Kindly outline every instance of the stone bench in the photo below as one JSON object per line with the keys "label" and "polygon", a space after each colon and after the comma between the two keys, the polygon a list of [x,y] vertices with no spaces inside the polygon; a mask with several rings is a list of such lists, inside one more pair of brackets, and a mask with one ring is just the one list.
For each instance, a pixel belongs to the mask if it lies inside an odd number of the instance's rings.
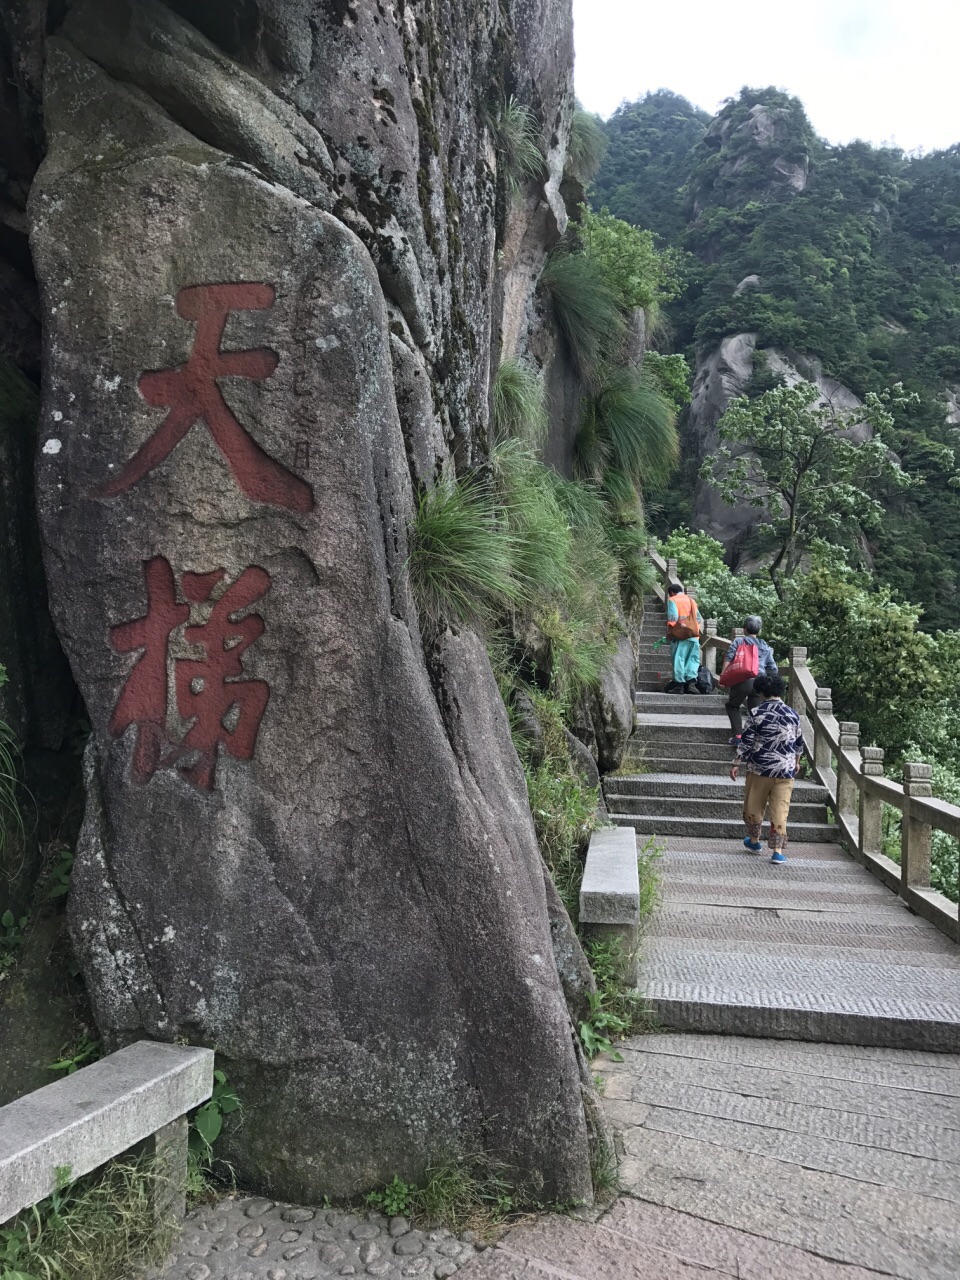
{"label": "stone bench", "polygon": [[621,944],[625,962],[624,979],[631,985],[636,983],[640,895],[636,833],[632,827],[601,828],[591,835],[580,893],[580,921],[585,938],[605,941],[614,940]]}
{"label": "stone bench", "polygon": [[162,1213],[182,1217],[185,1210],[188,1123],[185,1114],[211,1097],[214,1057],[212,1050],[142,1040],[0,1108],[0,1223],[47,1197],[58,1187],[58,1170],[69,1169],[70,1180],[84,1175],[141,1142],[162,1164]]}

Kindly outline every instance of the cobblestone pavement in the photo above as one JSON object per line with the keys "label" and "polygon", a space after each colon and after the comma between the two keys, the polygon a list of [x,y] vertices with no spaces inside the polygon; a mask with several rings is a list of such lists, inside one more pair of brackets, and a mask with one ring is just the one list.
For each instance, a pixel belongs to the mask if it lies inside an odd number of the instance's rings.
{"label": "cobblestone pavement", "polygon": [[152,1274],[158,1280],[250,1280],[310,1280],[338,1276],[370,1276],[388,1280],[410,1277],[438,1280],[451,1276],[485,1247],[468,1231],[460,1239],[445,1229],[426,1231],[414,1229],[406,1218],[332,1210],[306,1208],[243,1197],[201,1207],[187,1215],[181,1237],[163,1271]]}

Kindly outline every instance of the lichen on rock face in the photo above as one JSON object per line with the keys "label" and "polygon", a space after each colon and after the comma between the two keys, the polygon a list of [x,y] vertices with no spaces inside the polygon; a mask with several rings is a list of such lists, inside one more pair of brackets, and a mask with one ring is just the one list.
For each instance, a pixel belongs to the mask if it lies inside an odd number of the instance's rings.
{"label": "lichen on rock face", "polygon": [[[73,876],[72,924],[100,1025],[112,1043],[143,1034],[216,1044],[248,1109],[230,1153],[243,1177],[292,1197],[354,1194],[399,1172],[410,1177],[463,1144],[485,1142],[546,1198],[589,1200],[589,1160],[578,1064],[552,950],[546,895],[521,773],[486,653],[471,632],[423,637],[404,572],[415,485],[483,448],[492,320],[493,204],[482,111],[486,70],[470,60],[506,19],[498,5],[341,6],[300,2],[249,5],[232,26],[202,5],[203,35],[159,4],[80,0],[48,48],[44,102],[49,151],[31,192],[32,243],[45,315],[42,413],[62,447],[37,453],[39,503],[54,616],[90,712],[89,807]],[[529,18],[545,6],[522,4],[514,47],[518,75],[538,86],[545,127],[561,128],[569,80],[569,16],[538,36]],[[417,186],[425,168],[430,222]]]}

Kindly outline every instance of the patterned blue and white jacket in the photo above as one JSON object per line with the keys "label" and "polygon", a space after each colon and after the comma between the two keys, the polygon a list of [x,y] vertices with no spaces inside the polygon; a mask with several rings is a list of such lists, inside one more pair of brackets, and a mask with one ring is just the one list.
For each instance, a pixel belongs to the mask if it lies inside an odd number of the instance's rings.
{"label": "patterned blue and white jacket", "polygon": [[795,777],[796,760],[804,748],[799,717],[796,711],[778,699],[768,699],[748,715],[736,753],[738,762],[744,765],[748,772],[765,777],[791,779]]}

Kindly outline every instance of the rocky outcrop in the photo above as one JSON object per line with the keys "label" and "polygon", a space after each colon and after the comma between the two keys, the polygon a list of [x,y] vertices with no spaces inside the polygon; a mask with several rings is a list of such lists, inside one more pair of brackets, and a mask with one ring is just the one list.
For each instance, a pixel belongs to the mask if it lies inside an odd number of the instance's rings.
{"label": "rocky outcrop", "polygon": [[[854,393],[824,372],[819,360],[785,353],[774,348],[757,348],[756,334],[740,333],[724,339],[698,362],[690,405],[682,423],[685,450],[694,457],[702,459],[714,453],[720,443],[717,425],[732,400],[746,393],[752,379],[757,356],[761,357],[765,368],[791,386],[803,380],[815,384],[821,393],[817,404],[830,406],[838,411],[856,410],[863,404]],[[713,486],[699,479],[694,494],[693,525],[719,540],[725,547],[735,567],[747,567],[739,562],[745,537],[756,523],[756,509],[745,505],[733,507],[727,505]],[[848,434],[853,440],[870,438],[871,428],[865,423]],[[745,452],[745,447],[731,445],[731,453],[735,456]]]}
{"label": "rocky outcrop", "polygon": [[530,309],[535,265],[564,216],[557,195],[571,105],[570,9],[540,0],[458,6],[437,0],[394,6],[267,0],[241,5],[80,0],[45,47],[46,158],[29,194],[32,252],[43,295],[43,388],[37,486],[53,615],[90,713],[86,814],[74,872],[70,917],[99,1025],[111,1045],[146,1034],[217,1045],[247,1111],[231,1155],[243,1179],[287,1198],[352,1194],[468,1145],[486,1144],[544,1199],[590,1199],[588,1136],[580,1068],[552,947],[549,906],[521,773],[485,650],[473,633],[422,631],[404,569],[416,484],[485,454],[488,381],[500,318],[492,313],[501,185],[487,119],[505,90],[527,102],[541,122],[546,174],[512,232],[505,331]]}

